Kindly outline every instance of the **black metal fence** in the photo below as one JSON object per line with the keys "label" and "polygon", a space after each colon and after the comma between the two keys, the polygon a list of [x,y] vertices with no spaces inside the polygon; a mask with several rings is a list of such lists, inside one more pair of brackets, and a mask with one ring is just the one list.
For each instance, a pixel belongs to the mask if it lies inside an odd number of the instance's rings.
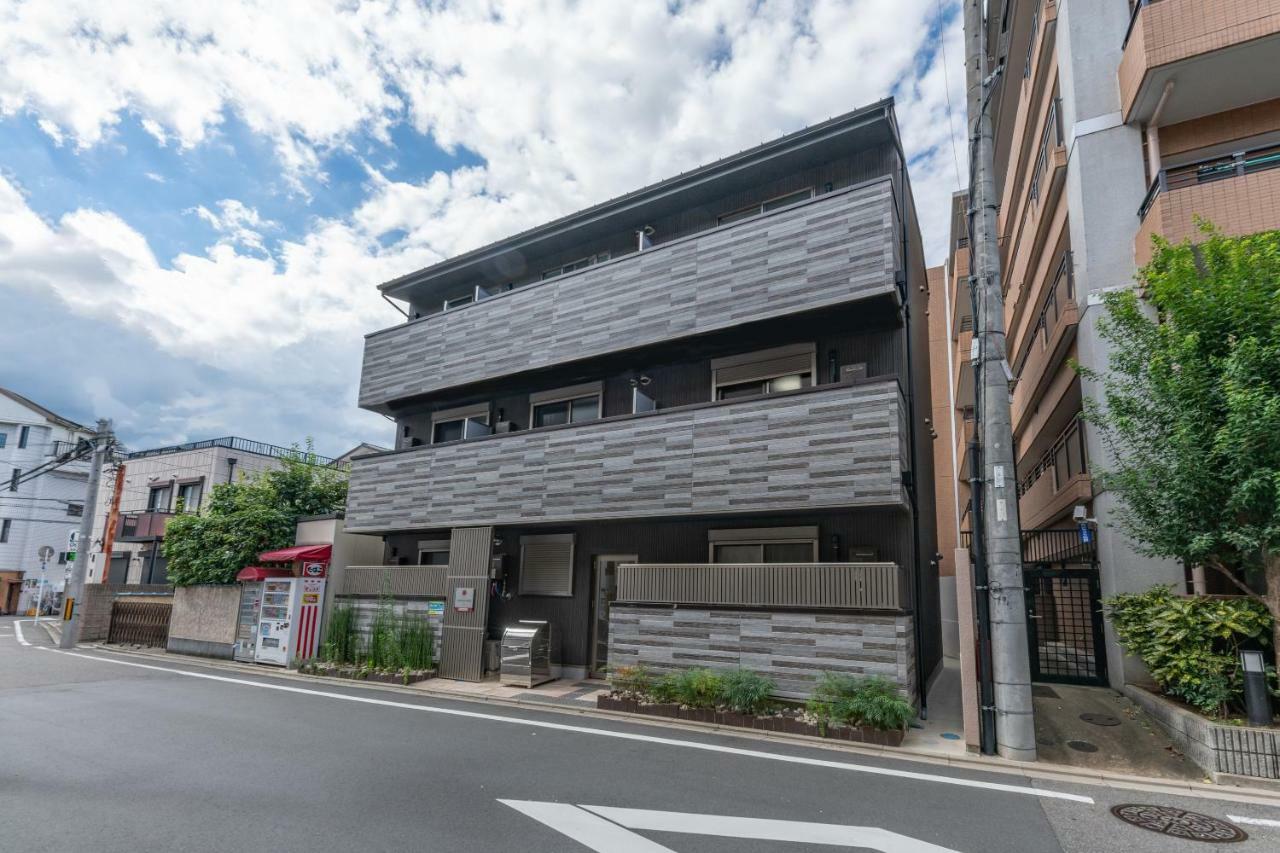
{"label": "black metal fence", "polygon": [[[1021,530],[1023,563],[1047,563],[1091,564],[1096,563],[1096,530],[1090,529],[1088,542],[1083,542],[1079,528],[1046,530]],[[966,548],[972,549],[971,531],[961,531],[961,545]]]}

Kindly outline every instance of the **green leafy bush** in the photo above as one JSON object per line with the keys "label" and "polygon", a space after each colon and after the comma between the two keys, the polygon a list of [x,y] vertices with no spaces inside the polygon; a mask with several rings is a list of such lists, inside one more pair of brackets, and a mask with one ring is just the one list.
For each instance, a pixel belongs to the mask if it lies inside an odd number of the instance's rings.
{"label": "green leafy bush", "polygon": [[413,615],[405,614],[398,621],[396,627],[396,651],[399,665],[405,670],[424,670],[433,668],[435,660],[435,632],[427,618]]}
{"label": "green leafy bush", "polygon": [[679,701],[679,686],[681,673],[672,672],[655,679],[649,687],[648,696],[655,702],[665,704]]}
{"label": "green leafy bush", "polygon": [[776,686],[772,680],[753,671],[744,669],[738,669],[723,674],[720,678],[720,702],[733,711],[744,714],[757,714],[765,709]]}
{"label": "green leafy bush", "polygon": [[353,663],[358,659],[360,642],[355,608],[348,604],[335,604],[326,628],[320,656],[324,660],[339,663]]}
{"label": "green leafy bush", "polygon": [[1115,632],[1127,650],[1142,660],[1163,693],[1181,699],[1209,716],[1225,716],[1233,708],[1242,708],[1243,680],[1239,659],[1240,646],[1248,641],[1267,642],[1273,621],[1265,605],[1247,597],[1231,598],[1190,597],[1176,595],[1169,586],[1158,586],[1144,592],[1121,594],[1105,601]]}
{"label": "green leafy bush", "polygon": [[718,704],[721,693],[721,676],[712,670],[704,668],[694,668],[681,671],[675,675],[674,688],[676,700],[682,704],[692,708],[715,708]]}
{"label": "green leafy bush", "polygon": [[641,698],[649,696],[652,690],[654,679],[649,670],[643,665],[610,667],[609,676],[612,687],[616,692],[629,697]]}
{"label": "green leafy bush", "polygon": [[885,730],[903,730],[914,716],[914,709],[892,681],[879,676],[863,678],[827,672],[822,675],[806,709],[823,724],[839,723]]}

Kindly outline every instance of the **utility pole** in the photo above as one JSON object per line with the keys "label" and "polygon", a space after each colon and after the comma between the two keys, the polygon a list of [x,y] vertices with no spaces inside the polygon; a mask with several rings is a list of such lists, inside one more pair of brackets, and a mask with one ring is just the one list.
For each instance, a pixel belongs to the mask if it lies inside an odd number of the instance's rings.
{"label": "utility pole", "polygon": [[997,747],[999,754],[1006,759],[1035,761],[1036,751],[1017,494],[1017,479],[1012,436],[1009,385],[1011,378],[1007,362],[1003,302],[997,234],[993,131],[989,107],[998,72],[988,75],[982,0],[965,0],[966,80],[970,146],[969,229],[975,302],[976,422],[982,453],[982,481],[973,498],[981,503],[982,528],[973,534],[983,537],[982,554],[986,562],[987,589],[976,589],[976,595],[987,599]]}
{"label": "utility pole", "polygon": [[72,577],[67,597],[64,603],[64,621],[60,644],[63,649],[73,648],[78,641],[82,622],[79,603],[83,596],[92,541],[93,520],[96,513],[96,502],[102,467],[114,441],[111,420],[99,419],[93,441],[95,450],[90,458],[91,465],[77,542],[77,554],[73,564]]}

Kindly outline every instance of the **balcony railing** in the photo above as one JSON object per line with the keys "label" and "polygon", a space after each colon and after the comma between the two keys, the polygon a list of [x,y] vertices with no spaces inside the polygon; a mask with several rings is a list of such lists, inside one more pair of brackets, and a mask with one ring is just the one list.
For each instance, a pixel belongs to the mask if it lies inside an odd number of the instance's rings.
{"label": "balcony railing", "polygon": [[618,603],[840,610],[902,610],[909,601],[905,574],[898,565],[891,563],[801,563],[797,564],[624,564],[617,568]]}
{"label": "balcony railing", "polygon": [[307,453],[297,448],[288,448],[233,436],[229,436],[131,452],[126,457],[132,460],[167,454],[213,448],[223,448],[276,458],[289,459],[297,459],[319,465],[328,465],[333,461],[331,458]]}
{"label": "balcony railing", "polygon": [[115,540],[124,542],[137,541],[148,541],[162,538],[169,520],[176,514],[169,512],[149,511],[145,512],[122,514],[119,518]]}
{"label": "balcony railing", "polygon": [[1028,363],[1038,347],[1042,350],[1048,347],[1068,305],[1074,307],[1074,277],[1071,252],[1067,250],[1062,257],[1044,303],[1041,307],[1030,335],[1029,345],[1018,365],[1017,373],[1022,376]]}
{"label": "balcony railing", "polygon": [[1063,135],[1060,114],[1060,98],[1051,99],[1050,105],[1041,139],[1030,188],[1030,196],[1032,200],[1038,200],[1041,192],[1041,185],[1045,174],[1048,168],[1048,160],[1054,150],[1063,144]]}
{"label": "balcony railing", "polygon": [[346,521],[348,531],[375,532],[482,524],[511,524],[629,517],[817,509],[821,507],[905,505],[902,472],[910,467],[905,455],[907,439],[906,406],[896,379],[844,383],[732,401],[721,401],[359,457],[352,464]]}
{"label": "balcony railing", "polygon": [[889,298],[896,292],[895,271],[900,264],[898,222],[891,180],[885,178],[682,238],[369,335],[366,340],[359,405],[385,412],[393,402],[450,388],[731,328],[746,323],[877,297]]}
{"label": "balcony railing", "polygon": [[1043,453],[1029,471],[1023,476],[1018,485],[1019,497],[1027,495],[1041,480],[1048,477],[1052,495],[1062,490],[1075,477],[1088,474],[1087,455],[1082,422],[1077,417],[1059,436],[1051,447]]}
{"label": "balcony railing", "polygon": [[448,567],[440,565],[390,565],[386,566],[348,566],[343,570],[341,583],[337,591],[338,595],[346,595],[443,598],[447,590],[446,578]]}
{"label": "balcony railing", "polygon": [[1143,221],[1159,195],[1200,184],[1223,180],[1280,167],[1280,146],[1272,145],[1199,161],[1192,163],[1161,170],[1152,183],[1138,211],[1138,218]]}

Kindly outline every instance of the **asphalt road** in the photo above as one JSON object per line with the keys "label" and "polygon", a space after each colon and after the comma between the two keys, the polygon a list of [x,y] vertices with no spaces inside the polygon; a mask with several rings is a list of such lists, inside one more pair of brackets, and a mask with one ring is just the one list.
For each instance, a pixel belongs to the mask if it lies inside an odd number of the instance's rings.
{"label": "asphalt road", "polygon": [[[934,764],[623,723],[580,715],[414,697],[401,692],[251,674],[174,659],[160,661],[94,650],[62,653],[31,623],[0,617],[0,850],[9,851],[617,851],[621,853],[866,850],[889,853],[1014,852],[1280,850],[1280,808],[1041,780],[1018,774],[968,772]],[[1276,823],[1243,825],[1251,838],[1225,847],[1179,840],[1123,824],[1108,812],[1117,803],[1150,803]]]}

